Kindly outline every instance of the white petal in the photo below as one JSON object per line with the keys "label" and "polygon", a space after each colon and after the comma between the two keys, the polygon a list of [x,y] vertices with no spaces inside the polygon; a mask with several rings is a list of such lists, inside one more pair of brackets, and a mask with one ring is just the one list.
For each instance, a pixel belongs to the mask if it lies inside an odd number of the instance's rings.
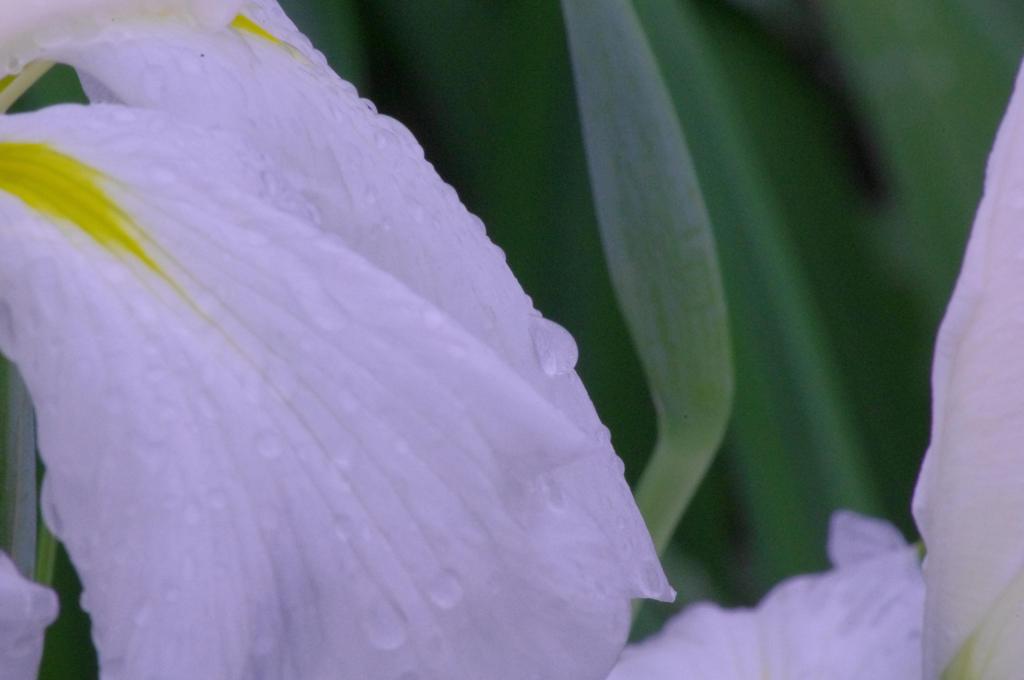
{"label": "white petal", "polygon": [[1002,124],[988,166],[985,193],[974,224],[962,270],[937,340],[933,370],[933,419],[931,440],[915,494],[914,512],[928,551],[924,569],[928,591],[926,609],[926,677],[937,677],[956,656],[973,669],[962,677],[1001,678],[998,667],[1024,668],[1021,622],[1024,618],[1024,535],[1019,524],[1024,514],[1024,330],[1024,150],[1024,82],[1019,75],[1016,90]]}
{"label": "white petal", "polygon": [[[271,2],[246,9],[258,23],[295,48],[286,49],[244,32],[200,34],[180,26],[140,27],[135,38],[122,34],[83,50],[68,49],[62,57],[94,75],[110,95],[135,104],[162,108],[211,126],[221,125],[241,129],[263,150],[304,176],[306,196],[316,205],[325,225],[343,235],[348,245],[407,284],[496,351],[540,393],[596,438],[604,432],[574,371],[575,346],[560,328],[539,318],[475,218],[468,213],[422,158],[422,152],[406,130],[390,119],[375,115],[348,85],[337,78]],[[588,506],[590,514],[602,514],[604,499],[588,490],[621,484],[621,470],[614,466],[582,467],[562,472],[567,503]],[[650,592],[666,598],[671,592],[654,563],[649,546],[630,564],[643,565],[643,577],[659,586]],[[296,59],[296,47],[306,59]]]}
{"label": "white petal", "polygon": [[[272,0],[245,3],[245,16],[274,40],[243,29],[201,33],[180,24],[138,25],[101,43],[67,47],[59,57],[80,69],[108,101],[111,97],[135,106],[165,110],[184,120],[237,132],[289,173],[324,228],[339,235],[348,247],[409,287],[498,354],[534,390],[594,439],[608,435],[574,369],[577,353],[575,343],[563,328],[541,317],[508,268],[503,253],[488,240],[482,225],[459,201],[455,191],[440,179],[407,129],[393,119],[376,114],[372,104],[359,98],[353,87],[334,74]],[[601,498],[589,494],[577,495],[577,489],[620,483],[621,471],[604,467],[584,471],[590,477],[565,486],[572,503],[589,505],[591,513],[601,513]],[[662,573],[655,593],[663,599],[674,596]],[[640,562],[654,561],[653,548],[644,547]]]}
{"label": "white petal", "polygon": [[841,510],[834,513],[831,518],[828,545],[828,553],[831,563],[836,567],[850,566],[859,562],[893,552],[906,545],[901,533],[892,525],[885,521],[860,515],[851,511]]}
{"label": "white petal", "polygon": [[662,575],[614,454],[554,408],[496,354],[445,314],[330,236],[296,217],[303,207],[286,182],[241,144],[170,123],[170,117],[109,107],[67,107],[0,119],[0,139],[48,141],[113,178],[104,185],[141,231],[139,241],[163,274],[66,226],[58,228],[0,193],[0,298],[11,310],[15,331],[0,347],[19,364],[39,409],[40,448],[48,466],[43,502],[50,525],[65,540],[83,579],[106,680],[164,677],[260,680],[390,678],[499,680],[603,678],[621,646],[629,621],[629,598],[659,593]]}
{"label": "white petal", "polygon": [[[923,585],[914,550],[902,543],[897,548],[842,564],[828,573],[796,577],[779,584],[755,610],[726,610],[710,604],[693,605],[677,616],[653,639],[627,649],[608,680],[750,680],[755,677],[785,680],[911,680],[920,677],[920,647],[923,601]],[[850,526],[850,515],[832,525],[833,543],[837,538],[834,533]],[[857,518],[861,529],[875,520]],[[885,533],[891,536],[896,530],[889,527]]]}
{"label": "white petal", "polygon": [[56,57],[77,66],[90,83],[102,85],[103,99],[114,98],[132,106],[159,109],[204,126],[234,130],[288,171],[320,215],[323,227],[339,234],[350,247],[430,301],[495,351],[541,394],[588,432],[599,433],[603,429],[573,368],[577,350],[561,328],[541,318],[505,263],[504,254],[490,242],[479,219],[470,214],[423,156],[423,150],[403,124],[375,112],[372,102],[360,99],[353,87],[339,78],[271,0],[245,3],[244,13],[276,38],[277,44],[245,30],[198,32],[182,25],[139,25],[104,42],[81,47],[69,46]]}
{"label": "white petal", "polygon": [[55,594],[50,590],[25,579],[6,555],[0,552],[0,677],[4,680],[35,680],[42,653],[45,628],[56,619],[58,606]]}
{"label": "white petal", "polygon": [[102,34],[109,36],[121,31],[125,20],[159,23],[179,20],[187,24],[209,28],[225,26],[237,13],[243,0],[7,0],[0,5],[4,22],[0,23],[0,75],[18,72],[28,61],[40,58],[48,58],[53,51],[59,51],[69,44],[79,45],[95,40]]}

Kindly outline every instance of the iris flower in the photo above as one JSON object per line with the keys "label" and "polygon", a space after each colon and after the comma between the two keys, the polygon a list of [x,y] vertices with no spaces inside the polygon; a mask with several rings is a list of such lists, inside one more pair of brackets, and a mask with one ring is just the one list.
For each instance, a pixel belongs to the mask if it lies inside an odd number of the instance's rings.
{"label": "iris flower", "polygon": [[789,680],[913,680],[921,677],[920,648],[924,591],[916,549],[906,544],[898,531],[887,523],[840,511],[833,516],[828,548],[833,570],[823,574],[799,576],[785,581],[770,592],[756,609],[727,610],[708,603],[693,605],[674,618],[655,638],[627,649],[609,680],[747,680],[758,678]]}
{"label": "iris flower", "polygon": [[985,193],[977,214],[958,282],[937,340],[932,381],[934,398],[931,440],[914,499],[914,512],[928,551],[924,571],[926,585],[925,676],[949,680],[998,680],[1021,677],[1024,660],[1024,431],[1024,195],[1024,73],[1022,69],[988,164]]}
{"label": "iris flower", "polygon": [[610,680],[738,680],[755,677],[852,679],[1009,680],[1022,677],[1024,658],[1024,465],[1021,457],[1024,438],[1024,116],[1024,68],[989,159],[984,196],[976,217],[959,278],[937,339],[933,368],[933,417],[931,438],[914,497],[914,512],[927,553],[921,574],[915,553],[891,526],[843,513],[834,518],[829,549],[834,568],[829,573],[793,578],[774,589],[756,609],[728,611],[707,603],[685,609],[656,638],[626,650]]}
{"label": "iris flower", "polygon": [[[90,615],[104,680],[325,680],[333,678],[519,680],[605,678],[625,640],[632,598],[672,596],[605,430],[574,370],[577,350],[568,332],[537,313],[481,226],[431,168],[413,137],[337,77],[272,0],[57,0],[9,5],[0,28],[0,68],[31,73],[54,61],[76,67],[94,104],[0,116],[0,349],[22,372],[37,409],[39,449],[47,469],[41,502],[47,524],[66,546],[84,584],[83,606]],[[53,594],[24,582],[6,562],[0,566],[0,641],[17,640],[1,660],[5,678],[33,678],[42,627],[54,616]]]}

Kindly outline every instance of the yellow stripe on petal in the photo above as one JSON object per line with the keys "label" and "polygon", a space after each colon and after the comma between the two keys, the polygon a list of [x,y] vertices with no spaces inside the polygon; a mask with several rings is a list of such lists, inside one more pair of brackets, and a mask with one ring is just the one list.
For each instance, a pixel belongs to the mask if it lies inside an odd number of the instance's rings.
{"label": "yellow stripe on petal", "polygon": [[106,250],[118,257],[128,257],[141,263],[152,272],[165,280],[169,280],[160,267],[147,252],[140,240],[140,230],[128,215],[107,193],[101,184],[105,176],[99,171],[42,143],[18,143],[0,142],[0,190],[17,197],[32,209],[51,219],[70,225],[86,234]]}
{"label": "yellow stripe on petal", "polygon": [[236,31],[254,36],[286,50],[294,57],[299,59],[303,59],[302,53],[292,45],[274,35],[259,24],[244,14],[238,14],[230,25]]}
{"label": "yellow stripe on petal", "polygon": [[17,75],[8,75],[0,80],[0,93],[7,89],[14,81],[17,77]]}
{"label": "yellow stripe on petal", "polygon": [[238,31],[248,33],[280,46],[289,46],[285,42],[276,37],[250,18],[243,14],[240,14],[235,17],[230,26]]}

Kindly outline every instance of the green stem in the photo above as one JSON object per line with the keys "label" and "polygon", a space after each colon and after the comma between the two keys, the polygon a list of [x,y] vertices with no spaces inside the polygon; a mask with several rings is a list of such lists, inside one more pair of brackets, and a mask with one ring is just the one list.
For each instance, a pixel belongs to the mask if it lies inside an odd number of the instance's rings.
{"label": "green stem", "polygon": [[52,586],[54,578],[59,542],[41,521],[39,527],[36,562],[34,580],[39,583]]}
{"label": "green stem", "polygon": [[53,62],[40,60],[31,63],[20,73],[11,80],[0,83],[0,113],[4,113],[30,88],[54,66]]}
{"label": "green stem", "polygon": [[714,456],[715,450],[699,450],[687,444],[684,438],[663,434],[660,437],[636,490],[637,503],[650,531],[659,555],[663,553]]}
{"label": "green stem", "polygon": [[38,533],[37,484],[37,451],[35,433],[35,422],[31,398],[17,370],[12,364],[5,363],[2,371],[5,384],[5,397],[2,418],[4,451],[0,454],[0,475],[3,479],[2,490],[3,498],[0,504],[0,514],[3,526],[0,530],[7,542],[2,548],[7,550],[20,571],[27,576],[33,574]]}

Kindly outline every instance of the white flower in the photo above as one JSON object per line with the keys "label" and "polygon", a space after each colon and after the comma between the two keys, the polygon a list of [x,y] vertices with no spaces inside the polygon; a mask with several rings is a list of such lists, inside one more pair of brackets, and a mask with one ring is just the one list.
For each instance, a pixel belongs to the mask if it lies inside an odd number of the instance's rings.
{"label": "white flower", "polygon": [[[431,169],[405,128],[373,112],[328,69],[273,5],[252,5],[232,21],[231,2],[65,2],[0,29],[8,57],[65,61],[92,74],[95,88],[131,105],[68,106],[0,120],[0,349],[19,365],[38,408],[40,451],[47,465],[43,504],[49,525],[66,544],[83,582],[105,679],[533,679],[603,679],[623,643],[632,597],[671,595],[615,456],[573,368],[575,347],[562,329],[539,317],[479,225]],[[110,56],[122,69],[108,75],[101,66]]]}
{"label": "white flower", "polygon": [[57,612],[57,600],[52,592],[23,578],[14,565],[6,556],[0,553],[0,677],[7,679],[33,678],[42,653],[44,629],[55,619]]}
{"label": "white flower", "polygon": [[925,648],[925,678],[996,679],[1020,677],[1024,662],[1024,375],[1024,183],[1024,80],[1018,75],[1017,87],[990,157],[984,198],[977,214],[958,283],[938,337],[933,368],[933,419],[931,441],[916,491],[914,509],[927,549],[924,571],[927,588]]}
{"label": "white flower", "polygon": [[906,545],[897,531],[886,523],[842,512],[833,516],[829,548],[834,570],[823,574],[794,577],[773,589],[756,609],[726,610],[711,604],[697,604],[684,610],[654,638],[627,649],[609,680],[750,680],[757,677],[778,680],[910,680],[921,677],[920,645],[924,591],[915,549]]}

